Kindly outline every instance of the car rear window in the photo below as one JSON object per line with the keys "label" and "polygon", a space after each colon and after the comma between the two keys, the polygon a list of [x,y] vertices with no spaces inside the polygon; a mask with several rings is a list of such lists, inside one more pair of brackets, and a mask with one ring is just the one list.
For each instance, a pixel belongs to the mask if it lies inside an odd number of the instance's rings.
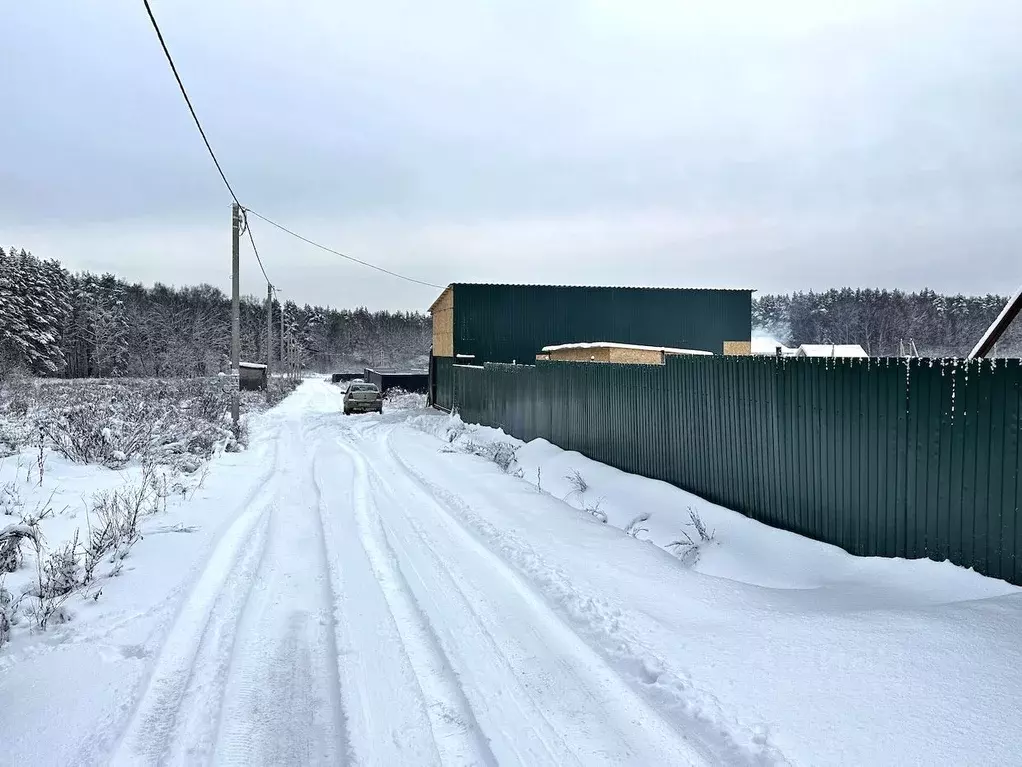
{"label": "car rear window", "polygon": [[355,384],[351,386],[351,391],[369,391],[374,392],[378,390],[374,384]]}

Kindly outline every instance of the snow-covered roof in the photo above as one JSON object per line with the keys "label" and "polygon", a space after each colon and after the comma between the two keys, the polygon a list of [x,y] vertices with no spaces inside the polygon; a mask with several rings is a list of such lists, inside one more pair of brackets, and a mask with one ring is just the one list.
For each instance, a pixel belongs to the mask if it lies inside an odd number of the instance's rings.
{"label": "snow-covered roof", "polygon": [[777,347],[781,347],[781,355],[791,355],[796,353],[797,349],[788,347],[773,338],[767,337],[753,337],[751,340],[751,351],[753,355],[775,355]]}
{"label": "snow-covered roof", "polygon": [[265,370],[267,366],[264,364],[244,362],[240,362],[239,365],[240,368],[248,369],[252,369]]}
{"label": "snow-covered roof", "polygon": [[799,356],[816,357],[842,357],[865,358],[869,356],[860,344],[802,344],[798,349]]}
{"label": "snow-covered roof", "polygon": [[549,353],[562,350],[577,349],[616,348],[623,349],[663,352],[669,354],[706,355],[711,355],[711,352],[669,347],[648,346],[611,342],[584,342],[578,343],[555,345],[543,347],[542,352]]}

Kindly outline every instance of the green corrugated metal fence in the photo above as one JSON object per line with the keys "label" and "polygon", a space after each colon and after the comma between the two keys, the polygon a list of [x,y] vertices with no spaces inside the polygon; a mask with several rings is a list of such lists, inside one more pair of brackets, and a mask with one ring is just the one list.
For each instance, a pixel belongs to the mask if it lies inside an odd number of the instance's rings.
{"label": "green corrugated metal fence", "polygon": [[535,366],[488,364],[483,368],[438,364],[437,404],[458,409],[465,420],[502,428],[525,441],[539,437],[626,471],[664,480],[766,523],[840,546],[854,554],[945,559],[1022,585],[1022,525],[1016,524],[1020,497],[1020,409],[1022,369],[1018,360],[989,361],[794,359],[719,357],[672,357],[662,366],[543,362]]}

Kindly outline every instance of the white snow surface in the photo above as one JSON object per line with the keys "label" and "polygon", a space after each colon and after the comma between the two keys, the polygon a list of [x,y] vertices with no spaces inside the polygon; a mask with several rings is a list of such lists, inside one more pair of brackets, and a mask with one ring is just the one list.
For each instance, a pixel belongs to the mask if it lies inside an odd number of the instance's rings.
{"label": "white snow surface", "polygon": [[[368,765],[1013,764],[1020,753],[1022,590],[946,563],[852,557],[839,549],[767,527],[670,486],[615,470],[539,440],[527,444],[422,408],[414,394],[394,399],[381,415],[343,417],[337,386],[310,379],[282,404],[252,422],[249,450],[220,456],[195,497],[150,520],[122,575],[105,582],[101,600],[71,600],[74,620],[38,634],[19,632],[0,652],[0,764],[364,764]],[[681,557],[664,549],[685,531],[695,540],[689,509],[704,522],[713,539]],[[477,455],[504,444],[517,452],[507,471]]]}
{"label": "white snow surface", "polygon": [[600,342],[586,342],[552,345],[543,347],[542,352],[551,352],[572,349],[616,348],[647,351],[658,351],[673,354],[712,356],[711,352],[700,350],[694,350],[670,347],[648,346],[614,342],[598,341]]}

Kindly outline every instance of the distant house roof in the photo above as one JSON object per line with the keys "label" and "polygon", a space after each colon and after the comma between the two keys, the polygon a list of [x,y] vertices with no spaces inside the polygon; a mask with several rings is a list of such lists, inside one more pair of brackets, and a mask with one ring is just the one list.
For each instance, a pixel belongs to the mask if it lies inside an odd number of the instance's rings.
{"label": "distant house roof", "polygon": [[797,356],[804,357],[832,357],[855,358],[865,358],[869,356],[860,344],[802,344],[797,351]]}
{"label": "distant house roof", "polygon": [[666,347],[637,345],[624,343],[608,342],[584,342],[578,343],[555,345],[543,347],[542,352],[549,353],[562,350],[577,349],[615,348],[648,351],[659,351],[667,354],[712,355],[712,352],[705,351]]}
{"label": "distant house roof", "polygon": [[768,355],[772,356],[776,355],[778,346],[781,350],[781,356],[791,356],[797,353],[797,348],[791,348],[784,345],[775,339],[767,337],[753,337],[751,340],[751,351],[753,355]]}

